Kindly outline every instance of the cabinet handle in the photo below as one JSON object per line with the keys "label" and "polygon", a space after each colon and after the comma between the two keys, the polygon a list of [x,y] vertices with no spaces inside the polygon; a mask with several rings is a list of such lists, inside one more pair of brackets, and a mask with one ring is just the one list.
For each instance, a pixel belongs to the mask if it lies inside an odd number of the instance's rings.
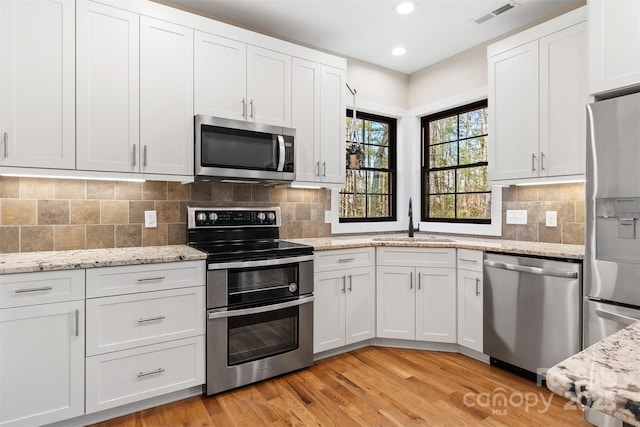
{"label": "cabinet handle", "polygon": [[76,308],[74,317],[75,323],[75,336],[78,337],[80,332],[79,312],[79,309],[77,309]]}
{"label": "cabinet handle", "polygon": [[352,275],[349,275],[349,292],[352,292]]}
{"label": "cabinet handle", "polygon": [[355,260],[356,259],[352,257],[350,258],[341,258],[337,261],[340,263],[344,263],[351,262]]}
{"label": "cabinet handle", "polygon": [[144,145],[143,148],[143,167],[147,167],[147,145]]}
{"label": "cabinet handle", "polygon": [[317,176],[320,177],[320,161],[318,161],[316,162],[317,172]]}
{"label": "cabinet handle", "polygon": [[9,133],[5,132],[3,134],[3,156],[4,158],[8,158],[8,134]]}
{"label": "cabinet handle", "polygon": [[242,98],[242,117],[246,119],[246,108],[247,110],[246,103],[246,99],[244,98]]}
{"label": "cabinet handle", "polygon": [[135,166],[137,165],[137,159],[136,161],[137,153],[137,149],[136,144],[133,144],[132,155],[132,165]]}
{"label": "cabinet handle", "polygon": [[249,104],[250,106],[250,118],[253,119],[254,119],[254,103],[253,99],[252,99]]}
{"label": "cabinet handle", "polygon": [[17,294],[33,292],[47,291],[51,291],[53,289],[50,285],[45,287],[31,288],[26,288],[18,289],[14,291]]}
{"label": "cabinet handle", "polygon": [[326,177],[326,161],[323,161],[323,172],[322,176],[325,177]]}
{"label": "cabinet handle", "polygon": [[479,296],[480,294],[479,285],[480,279],[478,278],[475,279],[476,283],[476,296]]}
{"label": "cabinet handle", "polygon": [[160,320],[166,319],[164,315],[160,315],[158,316],[147,318],[142,318],[137,320],[138,323],[143,323]]}
{"label": "cabinet handle", "polygon": [[542,151],[540,154],[541,158],[540,163],[540,167],[541,171],[543,171],[545,170],[544,163],[545,155]]}
{"label": "cabinet handle", "polygon": [[410,289],[413,289],[413,272],[410,272]]}
{"label": "cabinet handle", "polygon": [[417,274],[418,282],[418,290],[421,290],[421,275],[419,274]]}
{"label": "cabinet handle", "polygon": [[139,378],[147,376],[161,373],[165,371],[166,370],[162,368],[158,368],[158,369],[150,371],[145,372],[141,372],[137,374],[138,379]]}
{"label": "cabinet handle", "polygon": [[536,160],[536,156],[535,153],[532,153],[532,172],[535,172],[536,171],[535,164]]}
{"label": "cabinet handle", "polygon": [[346,276],[342,276],[342,279],[343,283],[341,291],[344,293],[346,293]]}
{"label": "cabinet handle", "polygon": [[163,276],[156,276],[158,277],[153,277],[137,279],[137,282],[143,282],[156,281],[163,280],[166,278]]}
{"label": "cabinet handle", "polygon": [[468,259],[460,258],[459,259],[459,260],[464,262],[475,263],[473,264],[477,263],[477,260]]}

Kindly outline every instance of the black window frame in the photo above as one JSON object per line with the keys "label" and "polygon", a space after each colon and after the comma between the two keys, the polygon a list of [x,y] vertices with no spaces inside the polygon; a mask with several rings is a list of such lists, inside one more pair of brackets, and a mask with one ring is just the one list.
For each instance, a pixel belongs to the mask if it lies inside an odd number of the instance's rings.
{"label": "black window frame", "polygon": [[[491,218],[485,219],[463,218],[429,218],[429,194],[431,196],[429,182],[429,172],[448,170],[455,170],[457,175],[458,170],[484,166],[488,166],[488,160],[469,164],[430,168],[429,153],[429,124],[430,122],[457,115],[459,120],[459,115],[482,108],[488,109],[488,99],[475,102],[422,117],[421,122],[421,145],[422,149],[421,160],[421,221],[435,223],[478,224],[491,224]],[[455,193],[442,193],[444,194],[454,194],[454,211],[457,217],[457,196],[463,194],[489,194],[489,203],[491,203],[491,196],[492,192],[490,186],[488,191],[478,192],[458,192],[458,181],[456,177],[455,184],[456,186]],[[460,138],[459,133],[456,141],[458,142],[458,160],[460,147],[459,142],[469,138]],[[489,134],[487,130],[487,141],[489,144]]]}
{"label": "black window frame", "polygon": [[[388,158],[389,168],[373,168],[361,166],[359,171],[377,171],[389,173],[389,206],[390,216],[382,217],[369,217],[347,218],[339,217],[339,223],[361,223],[384,222],[391,222],[396,221],[397,217],[396,201],[397,183],[397,119],[395,118],[357,111],[356,114],[356,119],[369,120],[387,124],[389,128]],[[340,199],[343,194],[353,194],[345,192],[346,182],[344,187],[340,188],[338,196],[340,205]],[[346,114],[349,118],[353,117],[353,110],[347,109]],[[348,174],[349,170],[345,151],[345,168]],[[369,195],[387,195],[376,193],[358,193]],[[365,203],[368,203],[369,198],[365,196]],[[368,212],[368,204],[365,207],[365,213]],[[347,137],[347,147],[350,142]],[[365,135],[362,135],[363,140]]]}

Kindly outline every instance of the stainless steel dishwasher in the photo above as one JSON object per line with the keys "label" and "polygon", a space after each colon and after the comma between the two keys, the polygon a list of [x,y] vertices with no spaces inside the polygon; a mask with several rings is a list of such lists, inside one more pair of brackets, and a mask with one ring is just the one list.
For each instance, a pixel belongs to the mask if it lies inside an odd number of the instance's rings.
{"label": "stainless steel dishwasher", "polygon": [[491,364],[508,368],[514,368],[527,376],[539,375],[543,377],[547,369],[581,350],[582,265],[579,260],[557,260],[502,254],[484,253],[484,294],[483,351],[491,357]]}

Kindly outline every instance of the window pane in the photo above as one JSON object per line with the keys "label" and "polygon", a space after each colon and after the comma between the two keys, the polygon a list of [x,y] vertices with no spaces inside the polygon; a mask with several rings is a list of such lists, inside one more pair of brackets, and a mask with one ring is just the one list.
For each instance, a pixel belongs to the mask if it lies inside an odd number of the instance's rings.
{"label": "window pane", "polygon": [[487,137],[482,137],[460,141],[460,165],[470,164],[487,161]]}
{"label": "window pane", "polygon": [[387,124],[374,121],[366,121],[367,124],[365,132],[365,142],[368,144],[383,145],[388,146],[389,140],[389,127]]}
{"label": "window pane", "polygon": [[457,140],[458,136],[457,120],[457,116],[453,116],[430,122],[429,127],[429,145],[430,145],[442,142],[447,142]]}
{"label": "window pane", "polygon": [[487,109],[483,108],[481,109],[475,110],[465,113],[459,115],[460,124],[459,122],[460,129],[460,138],[464,138],[481,135],[485,135],[488,133],[487,128]]}
{"label": "window pane", "polygon": [[466,194],[457,196],[457,217],[464,219],[490,219],[491,215],[491,209],[490,205],[491,197],[491,193],[479,193],[477,194]]}
{"label": "window pane", "polygon": [[365,150],[366,155],[365,158],[365,167],[379,169],[389,169],[389,148],[385,147],[366,145]]}
{"label": "window pane", "polygon": [[434,146],[430,146],[429,159],[429,166],[432,168],[446,167],[450,166],[454,166],[458,164],[458,154],[457,143],[452,143],[439,144]]}
{"label": "window pane", "polygon": [[443,195],[439,196],[429,196],[429,218],[455,218],[455,195]]}
{"label": "window pane", "polygon": [[461,169],[458,170],[458,192],[475,192],[490,191],[490,188],[488,184],[488,166],[481,166],[479,167],[473,167]]}
{"label": "window pane", "polygon": [[340,217],[345,218],[359,218],[365,216],[366,209],[365,196],[363,195],[358,195],[356,196],[348,194],[340,194]]}
{"label": "window pane", "polygon": [[376,194],[389,194],[390,184],[390,174],[387,172],[368,172],[368,183],[367,193]]}
{"label": "window pane", "polygon": [[429,193],[432,194],[451,193],[455,193],[455,170],[442,170],[444,171],[429,172]]}
{"label": "window pane", "polygon": [[387,217],[391,215],[389,208],[389,196],[368,196],[368,216],[373,218],[378,217]]}

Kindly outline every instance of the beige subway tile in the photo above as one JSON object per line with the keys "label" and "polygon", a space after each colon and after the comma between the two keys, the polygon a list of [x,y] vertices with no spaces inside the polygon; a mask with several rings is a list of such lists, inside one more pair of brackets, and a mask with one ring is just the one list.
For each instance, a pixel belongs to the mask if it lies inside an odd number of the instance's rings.
{"label": "beige subway tile", "polygon": [[304,195],[305,189],[297,188],[287,188],[287,201],[290,202],[303,202],[304,200]]}
{"label": "beige subway tile", "polygon": [[86,199],[86,180],[64,179],[56,179],[54,183],[55,199]]}
{"label": "beige subway tile", "polygon": [[270,201],[275,202],[286,202],[287,200],[287,188],[285,187],[271,187],[270,190]]}
{"label": "beige subway tile", "polygon": [[538,201],[538,186],[517,186],[517,201]]}
{"label": "beige subway tile", "polygon": [[36,200],[4,199],[2,201],[0,218],[2,219],[2,225],[36,225],[36,220],[37,204]]}
{"label": "beige subway tile", "polygon": [[561,224],[559,223],[557,227],[547,227],[545,222],[540,222],[538,225],[538,233],[540,242],[553,243],[561,243]]}
{"label": "beige subway tile", "polygon": [[146,211],[155,210],[155,202],[151,201],[129,201],[129,223],[133,224],[144,223],[145,219],[144,212]]}
{"label": "beige subway tile", "polygon": [[233,202],[251,202],[251,185],[247,184],[232,184],[233,190]]}
{"label": "beige subway tile", "polygon": [[175,224],[168,224],[168,245],[177,245],[186,244],[187,240],[187,225],[184,223],[179,223]]}
{"label": "beige subway tile", "polygon": [[212,201],[212,183],[206,182],[197,182],[190,184],[191,188],[191,200],[196,201]]}
{"label": "beige subway tile", "polygon": [[290,221],[285,225],[286,231],[286,239],[303,238],[303,221]]}
{"label": "beige subway tile", "polygon": [[516,225],[516,239],[520,241],[534,241],[532,242],[538,241],[538,222],[532,223],[531,222],[526,225]]}
{"label": "beige subway tile", "polygon": [[100,201],[100,224],[127,224],[129,221],[129,202],[122,200],[112,201],[114,200],[109,200],[105,201]]}
{"label": "beige subway tile", "polygon": [[322,192],[322,190],[310,189],[304,189],[304,201],[310,203],[318,203],[320,199],[320,195]]}
{"label": "beige subway tile", "polygon": [[54,226],[22,226],[20,232],[20,251],[23,252],[46,251],[50,251],[54,250]]}
{"label": "beige subway tile", "polygon": [[186,201],[191,200],[191,186],[188,184],[184,184],[177,182],[168,182],[167,191],[167,200],[177,200]]}
{"label": "beige subway tile", "polygon": [[262,185],[251,185],[251,200],[254,202],[269,202],[270,198],[270,192],[269,187]]}
{"label": "beige subway tile", "polygon": [[187,213],[188,207],[199,207],[190,202],[180,202],[179,213],[180,214],[179,221],[181,223],[187,223],[188,219],[187,218]]}
{"label": "beige subway tile", "polygon": [[279,206],[281,210],[282,220],[283,223],[287,223],[296,219],[295,206],[297,205],[294,203],[279,203]]}
{"label": "beige subway tile", "polygon": [[100,224],[100,200],[70,200],[70,224]]}
{"label": "beige subway tile", "polygon": [[15,253],[20,251],[20,234],[18,226],[0,226],[0,253]]}
{"label": "beige subway tile", "polygon": [[86,185],[87,199],[109,200],[113,200],[115,197],[115,185],[116,185],[114,181],[105,181],[89,180]]}
{"label": "beige subway tile", "polygon": [[14,177],[4,177],[0,176],[0,198],[19,198],[19,190],[20,178]]}
{"label": "beige subway tile", "polygon": [[143,228],[142,241],[143,246],[149,246],[168,245],[168,224],[158,224],[158,227],[154,228]]}
{"label": "beige subway tile", "polygon": [[331,224],[321,223],[320,223],[318,227],[318,237],[328,237],[332,236],[331,229]]}
{"label": "beige subway tile", "polygon": [[54,227],[54,250],[63,250],[86,249],[86,229],[84,225],[59,225]]}
{"label": "beige subway tile", "polygon": [[104,248],[111,248],[115,247],[115,225],[86,225],[86,245],[87,249]]}
{"label": "beige subway tile", "polygon": [[180,203],[176,201],[157,201],[156,204],[157,215],[157,219],[158,223],[178,223],[180,220]]}
{"label": "beige subway tile", "polygon": [[581,223],[576,222],[574,223],[566,223],[562,224],[562,243],[567,244],[573,244],[584,245],[584,223],[580,222]]}
{"label": "beige subway tile", "polygon": [[21,199],[54,199],[54,179],[32,178],[20,178],[20,189],[19,191]]}
{"label": "beige subway tile", "polygon": [[122,224],[120,225],[116,225],[116,242],[115,246],[119,248],[122,247],[138,247],[142,246],[142,224]]}
{"label": "beige subway tile", "polygon": [[517,191],[516,186],[508,186],[502,188],[502,202],[513,202],[517,201]]}
{"label": "beige subway tile", "polygon": [[303,238],[314,238],[318,237],[319,233],[319,223],[315,221],[303,221]]}
{"label": "beige subway tile", "polygon": [[38,225],[66,225],[70,223],[70,205],[69,200],[39,200],[37,205],[38,207]]}
{"label": "beige subway tile", "polygon": [[584,183],[569,183],[561,185],[562,196],[562,200],[579,201],[584,201],[585,197],[585,188]]}
{"label": "beige subway tile", "polygon": [[546,211],[555,211],[557,215],[557,220],[558,224],[565,222],[575,222],[575,209],[574,202],[540,202],[536,204],[536,208],[534,211],[534,216],[533,221],[545,223],[546,221]]}
{"label": "beige subway tile", "polygon": [[507,240],[517,240],[517,225],[507,224],[503,222],[502,229],[501,238]]}
{"label": "beige subway tile", "polygon": [[307,221],[311,219],[310,210],[310,204],[308,203],[296,203],[295,206],[295,219],[298,220]]}
{"label": "beige subway tile", "polygon": [[558,201],[562,200],[561,195],[561,184],[553,184],[551,185],[540,185],[538,188],[538,201]]}
{"label": "beige subway tile", "polygon": [[584,200],[582,201],[576,201],[575,204],[575,221],[578,222],[585,222],[585,202]]}
{"label": "beige subway tile", "polygon": [[325,214],[324,205],[319,203],[313,203],[315,204],[311,204],[310,211],[310,218],[312,221],[316,221],[323,222],[325,217]]}
{"label": "beige subway tile", "polygon": [[134,182],[116,181],[115,186],[115,200],[142,200],[142,190],[143,186],[142,183]]}
{"label": "beige subway tile", "polygon": [[143,183],[143,200],[166,200],[168,196],[167,182],[163,181],[147,181]]}

